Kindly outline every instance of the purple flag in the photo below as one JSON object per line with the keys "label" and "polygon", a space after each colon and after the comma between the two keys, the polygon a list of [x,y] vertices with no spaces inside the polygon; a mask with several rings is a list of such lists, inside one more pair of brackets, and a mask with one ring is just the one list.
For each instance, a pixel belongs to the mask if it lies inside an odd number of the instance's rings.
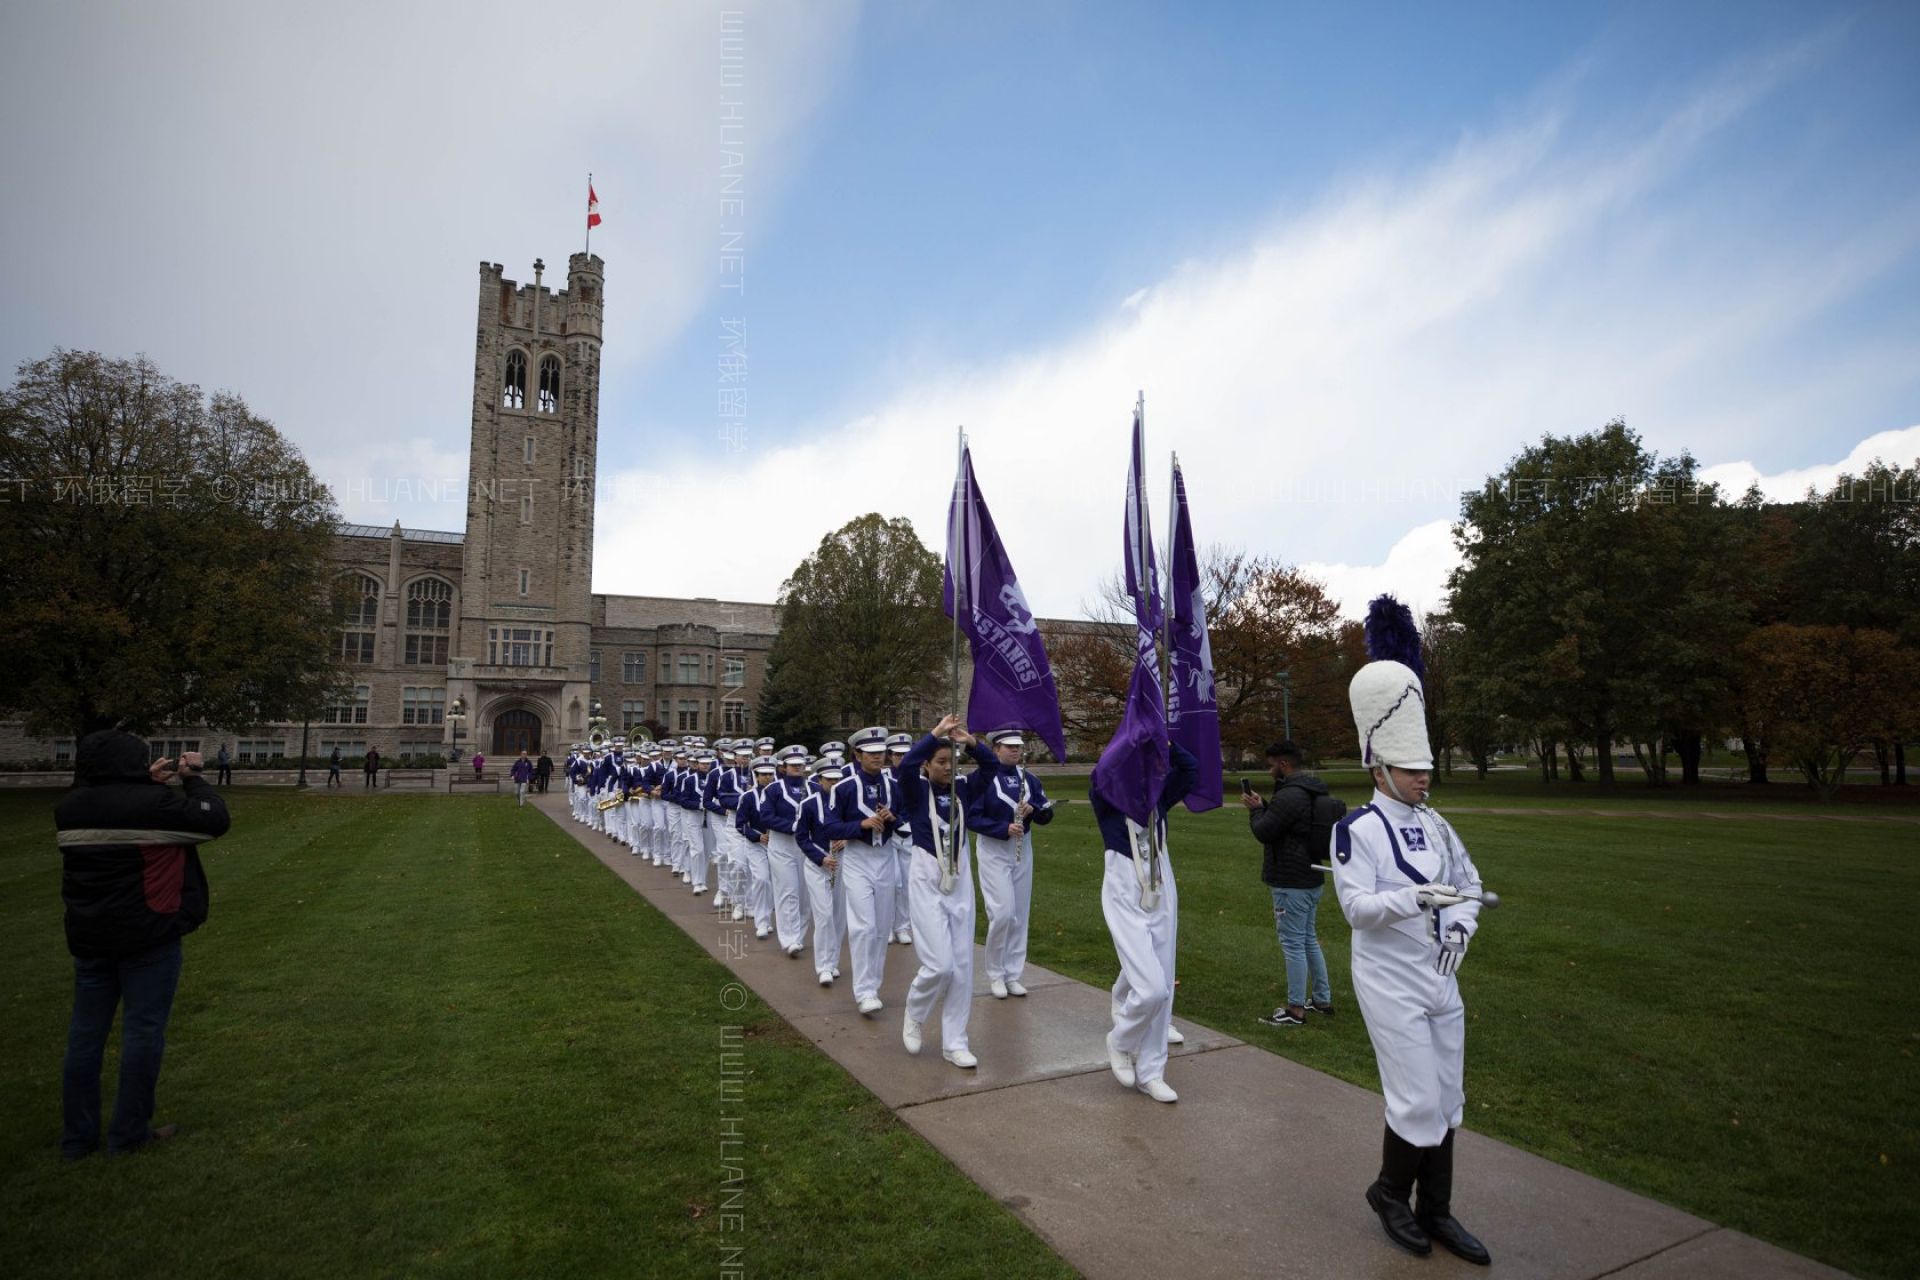
{"label": "purple flag", "polygon": [[1016,726],[1040,736],[1059,761],[1066,756],[1057,689],[1043,641],[974,477],[969,449],[963,449],[960,472],[956,479],[949,519],[943,606],[967,637],[974,667],[966,720],[975,733]]}
{"label": "purple flag", "polygon": [[1174,526],[1169,558],[1169,628],[1171,667],[1167,706],[1170,737],[1195,755],[1199,773],[1185,803],[1191,812],[1202,812],[1220,806],[1225,799],[1218,712],[1203,589],[1196,555],[1183,476],[1176,458],[1173,467]]}
{"label": "purple flag", "polygon": [[1138,824],[1150,827],[1157,816],[1159,799],[1170,767],[1166,721],[1156,655],[1156,636],[1163,619],[1145,486],[1144,425],[1142,412],[1136,408],[1123,533],[1125,580],[1136,614],[1136,659],[1122,720],[1093,771],[1091,786],[1110,804]]}

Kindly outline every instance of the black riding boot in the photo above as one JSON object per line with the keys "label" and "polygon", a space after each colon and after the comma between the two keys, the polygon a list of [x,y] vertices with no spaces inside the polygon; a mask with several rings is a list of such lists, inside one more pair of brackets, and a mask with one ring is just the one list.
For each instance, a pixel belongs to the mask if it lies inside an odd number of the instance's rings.
{"label": "black riding boot", "polygon": [[1393,1242],[1421,1257],[1431,1253],[1430,1239],[1413,1214],[1410,1203],[1416,1177],[1422,1165],[1423,1150],[1406,1142],[1388,1126],[1385,1130],[1381,1171],[1378,1180],[1367,1189],[1366,1200],[1379,1217],[1385,1232]]}
{"label": "black riding boot", "polygon": [[1450,1214],[1450,1204],[1453,1176],[1454,1131],[1450,1129],[1443,1143],[1439,1147],[1420,1149],[1423,1159],[1418,1173],[1419,1206],[1415,1216],[1418,1224],[1429,1238],[1470,1263],[1485,1265],[1490,1264],[1490,1255],[1484,1245]]}

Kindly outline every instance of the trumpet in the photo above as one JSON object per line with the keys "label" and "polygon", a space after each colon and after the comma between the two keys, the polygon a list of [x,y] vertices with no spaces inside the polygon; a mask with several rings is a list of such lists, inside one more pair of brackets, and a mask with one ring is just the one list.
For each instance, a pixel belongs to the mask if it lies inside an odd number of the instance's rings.
{"label": "trumpet", "polygon": [[623,790],[596,801],[596,808],[602,811],[609,810],[624,803],[627,794]]}

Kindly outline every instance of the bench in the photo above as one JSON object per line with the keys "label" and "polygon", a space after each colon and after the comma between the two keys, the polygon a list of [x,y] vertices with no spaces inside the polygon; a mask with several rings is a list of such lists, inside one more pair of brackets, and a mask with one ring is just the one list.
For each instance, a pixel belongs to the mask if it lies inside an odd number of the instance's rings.
{"label": "bench", "polygon": [[385,787],[392,788],[396,782],[416,783],[424,784],[424,789],[430,790],[434,788],[436,770],[431,768],[389,768],[385,770]]}
{"label": "bench", "polygon": [[459,788],[475,788],[490,786],[497,794],[500,788],[501,779],[499,775],[483,773],[476,778],[470,767],[453,766],[449,772],[449,795]]}

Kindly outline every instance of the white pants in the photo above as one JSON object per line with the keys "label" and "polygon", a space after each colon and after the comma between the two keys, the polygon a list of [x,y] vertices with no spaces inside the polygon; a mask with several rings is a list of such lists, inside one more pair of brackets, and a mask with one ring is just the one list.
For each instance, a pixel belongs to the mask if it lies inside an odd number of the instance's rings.
{"label": "white pants", "polygon": [[993,839],[983,835],[977,837],[978,877],[989,920],[985,949],[985,960],[988,978],[1011,982],[1023,977],[1027,953],[1033,866],[1031,839],[1023,835],[1019,841]]}
{"label": "white pants", "polygon": [[651,859],[655,865],[671,865],[670,805],[665,799],[654,799],[647,802],[650,809],[651,834],[652,846],[650,852]]}
{"label": "white pants", "polygon": [[1463,1119],[1464,1011],[1456,976],[1440,976],[1432,966],[1431,947],[1391,928],[1355,932],[1352,974],[1355,995],[1373,1045],[1386,1102],[1386,1124],[1404,1140],[1418,1147],[1437,1147]]}
{"label": "white pants", "polygon": [[802,875],[801,864],[808,861],[800,851],[794,837],[787,833],[772,830],[768,847],[773,904],[779,944],[783,950],[804,944],[807,936],[808,911],[803,902]]}
{"label": "white pants", "polygon": [[676,872],[684,872],[688,870],[689,856],[686,825],[688,812],[676,802],[669,801],[669,813],[670,845],[672,853],[672,866]]}
{"label": "white pants", "polygon": [[755,841],[747,841],[743,835],[741,839],[742,859],[746,868],[747,894],[745,904],[755,923],[756,931],[772,930],[774,895],[768,846]]}
{"label": "white pants", "polygon": [[811,909],[814,943],[814,963],[816,973],[838,972],[840,952],[845,938],[846,916],[846,883],[843,864],[839,872],[832,874],[803,856],[803,868]]}
{"label": "white pants", "polygon": [[847,929],[855,999],[878,995],[884,976],[885,960],[895,912],[895,878],[897,874],[897,857],[890,839],[878,847],[850,840],[841,857],[841,878],[844,889]]}
{"label": "white pants", "polygon": [[710,833],[703,823],[704,813],[699,810],[685,810],[688,850],[688,869],[691,887],[697,891],[707,888],[710,856]]}
{"label": "white pants", "polygon": [[525,799],[527,787],[526,782],[516,782],[516,789],[517,805],[523,807],[525,803]]}
{"label": "white pants", "polygon": [[645,799],[633,802],[629,809],[629,820],[632,847],[637,856],[646,856],[650,848],[651,818],[652,801]]}
{"label": "white pants", "polygon": [[752,850],[750,843],[729,818],[722,829],[723,839],[729,850],[728,863],[730,878],[726,887],[729,898],[740,905],[744,911],[751,906],[752,882],[749,863]]}
{"label": "white pants", "polygon": [[1175,962],[1177,896],[1170,860],[1162,856],[1163,885],[1160,902],[1152,912],[1141,910],[1134,861],[1112,850],[1107,851],[1102,886],[1102,907],[1122,970],[1111,992],[1115,1013],[1111,1042],[1114,1047],[1133,1056],[1137,1080],[1142,1083],[1163,1077],[1168,1055],[1167,1034],[1171,1024]]}
{"label": "white pants", "polygon": [[576,822],[583,820],[581,809],[581,790],[570,778],[567,784],[569,804],[572,816]]}
{"label": "white pants", "polygon": [[967,1030],[972,1004],[974,925],[974,896],[971,860],[964,840],[959,850],[959,876],[950,893],[941,894],[938,858],[917,848],[909,872],[910,913],[918,970],[908,992],[906,1018],[922,1025],[931,1018],[936,1003],[941,1004],[941,1040],[944,1053],[968,1048]]}
{"label": "white pants", "polygon": [[895,906],[892,930],[896,933],[911,930],[909,876],[916,850],[910,837],[896,833],[894,837],[895,865]]}

